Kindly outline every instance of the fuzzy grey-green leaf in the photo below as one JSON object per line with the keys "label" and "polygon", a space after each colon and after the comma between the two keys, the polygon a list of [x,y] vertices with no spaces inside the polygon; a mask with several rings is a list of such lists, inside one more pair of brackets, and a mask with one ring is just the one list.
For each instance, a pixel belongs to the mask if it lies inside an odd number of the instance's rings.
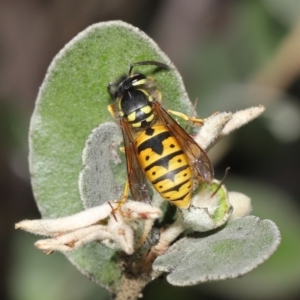
{"label": "fuzzy grey-green leaf", "polygon": [[266,260],[276,249],[280,242],[280,234],[278,229],[272,221],[268,220],[259,220],[259,218],[251,216],[241,218],[229,223],[226,227],[219,231],[208,235],[199,235],[182,239],[175,243],[167,252],[156,259],[153,265],[154,270],[170,272],[166,279],[173,285],[183,286],[194,285],[198,283],[215,280],[238,277],[250,271]]}
{"label": "fuzzy grey-green leaf", "polygon": [[[120,129],[116,123],[111,122],[107,122],[100,125],[93,130],[86,142],[86,146],[83,152],[83,161],[84,167],[80,174],[79,181],[79,188],[82,200],[85,208],[88,208],[103,204],[108,201],[112,201],[120,199],[123,186],[118,185],[115,180],[113,170],[113,164],[117,168],[121,163],[118,153],[118,146],[121,142],[122,136]],[[118,173],[121,173],[125,177],[125,172],[124,165],[121,165],[118,169]]]}
{"label": "fuzzy grey-green leaf", "polygon": [[[78,188],[78,176],[83,167],[82,162],[82,154],[85,143],[91,131],[99,125],[112,119],[107,109],[110,100],[106,89],[108,82],[115,81],[119,76],[128,72],[128,68],[131,63],[144,60],[155,60],[163,62],[169,65],[171,69],[167,71],[154,73],[163,96],[163,104],[168,108],[191,114],[192,107],[188,99],[180,76],[168,58],[149,37],[135,27],[120,21],[113,21],[96,24],[91,26],[79,34],[61,50],[52,62],[39,92],[34,113],[31,120],[29,140],[30,148],[29,161],[33,190],[40,212],[44,218],[55,218],[73,214],[83,209]],[[95,281],[113,290],[117,283],[120,274],[120,270],[115,260],[109,258],[115,253],[111,250],[105,250],[110,252],[103,255],[103,246],[95,244],[89,247],[84,247],[69,256],[71,260],[84,274],[88,274]],[[146,66],[141,71],[148,75],[153,72],[153,68]],[[107,269],[111,276],[106,276]]]}

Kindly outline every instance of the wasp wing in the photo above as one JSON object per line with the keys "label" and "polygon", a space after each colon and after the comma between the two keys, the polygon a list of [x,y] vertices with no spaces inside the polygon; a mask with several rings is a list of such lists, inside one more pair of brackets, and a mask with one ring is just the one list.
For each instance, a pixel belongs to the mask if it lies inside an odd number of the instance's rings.
{"label": "wasp wing", "polygon": [[151,200],[147,184],[147,180],[143,171],[141,168],[137,158],[136,149],[135,151],[134,143],[133,134],[130,127],[128,123],[121,119],[120,122],[123,134],[126,158],[127,170],[129,185],[131,193],[133,199],[137,201],[141,201],[151,203]]}
{"label": "wasp wing", "polygon": [[174,136],[184,152],[187,156],[193,169],[198,176],[200,181],[210,182],[213,178],[214,171],[210,161],[206,153],[182,127],[180,126],[160,104],[159,102],[153,102],[153,108],[159,119],[166,126]]}

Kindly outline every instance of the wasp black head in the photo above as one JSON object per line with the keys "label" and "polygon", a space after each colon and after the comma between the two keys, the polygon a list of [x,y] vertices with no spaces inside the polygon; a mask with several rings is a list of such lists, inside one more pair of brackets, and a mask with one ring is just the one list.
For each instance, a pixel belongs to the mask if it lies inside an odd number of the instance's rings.
{"label": "wasp black head", "polygon": [[143,74],[136,74],[122,80],[117,87],[117,88],[114,95],[115,99],[119,97],[122,97],[126,92],[134,90],[145,83],[146,76]]}
{"label": "wasp black head", "polygon": [[169,69],[165,64],[153,61],[144,61],[130,65],[128,75],[123,76],[115,83],[108,85],[108,91],[114,101],[115,99],[119,112],[119,116],[124,117],[134,128],[144,128],[149,126],[154,121],[154,116],[152,108],[152,104],[154,99],[153,95],[155,88],[155,81],[152,79],[141,73],[132,74],[133,67],[140,65],[153,65],[162,68]]}
{"label": "wasp black head", "polygon": [[107,87],[108,92],[113,100],[115,100],[120,97],[127,91],[138,87],[146,83],[146,77],[145,75],[140,73],[134,74],[132,76],[132,71],[135,66],[150,65],[156,66],[156,67],[164,69],[169,69],[169,67],[165,64],[160,62],[154,61],[140,61],[142,62],[137,62],[130,65],[129,68],[128,75],[124,75],[120,77],[118,81],[114,83],[109,83]]}
{"label": "wasp black head", "polygon": [[115,100],[123,96],[127,91],[135,89],[139,86],[143,84],[145,82],[146,76],[143,74],[135,74],[131,76],[129,76],[123,75],[117,82],[108,84],[108,91],[114,101]]}

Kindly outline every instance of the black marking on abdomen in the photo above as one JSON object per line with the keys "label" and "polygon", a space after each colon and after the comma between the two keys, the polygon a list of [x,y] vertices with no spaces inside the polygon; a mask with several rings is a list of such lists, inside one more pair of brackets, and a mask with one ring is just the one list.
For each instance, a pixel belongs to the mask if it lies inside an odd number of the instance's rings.
{"label": "black marking on abdomen", "polygon": [[183,170],[187,169],[189,166],[190,165],[186,165],[171,171],[162,176],[151,182],[154,185],[166,179],[168,179],[174,182],[174,178],[177,174]]}
{"label": "black marking on abdomen", "polygon": [[145,130],[145,134],[149,136],[152,136],[154,132],[154,129],[151,127],[150,127]]}
{"label": "black marking on abdomen", "polygon": [[146,172],[150,170],[152,168],[156,166],[160,166],[166,168],[164,169],[168,169],[169,163],[169,162],[172,158],[183,154],[184,152],[181,150],[174,152],[159,159],[147,166],[144,170]]}
{"label": "black marking on abdomen", "polygon": [[179,191],[182,186],[190,181],[190,179],[187,180],[177,185],[166,190],[159,192],[162,194],[163,194],[173,191]]}
{"label": "black marking on abdomen", "polygon": [[181,201],[191,192],[189,190],[189,192],[182,196],[182,197],[175,199],[171,199],[169,200],[168,198],[168,201],[172,202]]}
{"label": "black marking on abdomen", "polygon": [[149,148],[153,150],[156,153],[160,155],[162,154],[164,149],[163,142],[166,139],[170,137],[171,137],[171,133],[169,131],[165,131],[160,133],[145,141],[138,146],[138,155],[142,151]]}

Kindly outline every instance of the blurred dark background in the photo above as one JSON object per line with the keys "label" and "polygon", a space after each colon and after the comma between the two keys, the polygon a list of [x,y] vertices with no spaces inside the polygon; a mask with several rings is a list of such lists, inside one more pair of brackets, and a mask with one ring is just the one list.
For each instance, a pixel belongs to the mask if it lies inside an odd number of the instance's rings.
{"label": "blurred dark background", "polygon": [[33,247],[36,237],[14,230],[14,223],[24,219],[40,218],[33,198],[27,164],[28,148],[27,136],[30,118],[38,91],[51,60],[62,47],[83,29],[96,22],[119,19],[135,25],[152,37],[175,64],[182,75],[191,99],[199,98],[198,113],[202,118],[218,110],[232,111],[259,104],[266,105],[266,111],[262,117],[246,126],[224,141],[210,153],[214,163],[217,177],[221,178],[227,165],[231,168],[226,184],[228,190],[237,190],[248,194],[253,200],[254,214],[262,218],[270,218],[278,224],[283,238],[278,251],[264,264],[243,278],[185,288],[172,287],[163,278],[151,284],[145,289],[145,299],[293,299],[299,299],[300,295],[300,221],[299,188],[300,170],[299,150],[300,146],[300,1],[260,0],[143,0],[83,0],[47,0],[15,1],[1,0],[0,6],[0,217],[0,298],[16,300],[53,299],[107,299],[106,291],[85,279],[59,252],[48,257]]}

